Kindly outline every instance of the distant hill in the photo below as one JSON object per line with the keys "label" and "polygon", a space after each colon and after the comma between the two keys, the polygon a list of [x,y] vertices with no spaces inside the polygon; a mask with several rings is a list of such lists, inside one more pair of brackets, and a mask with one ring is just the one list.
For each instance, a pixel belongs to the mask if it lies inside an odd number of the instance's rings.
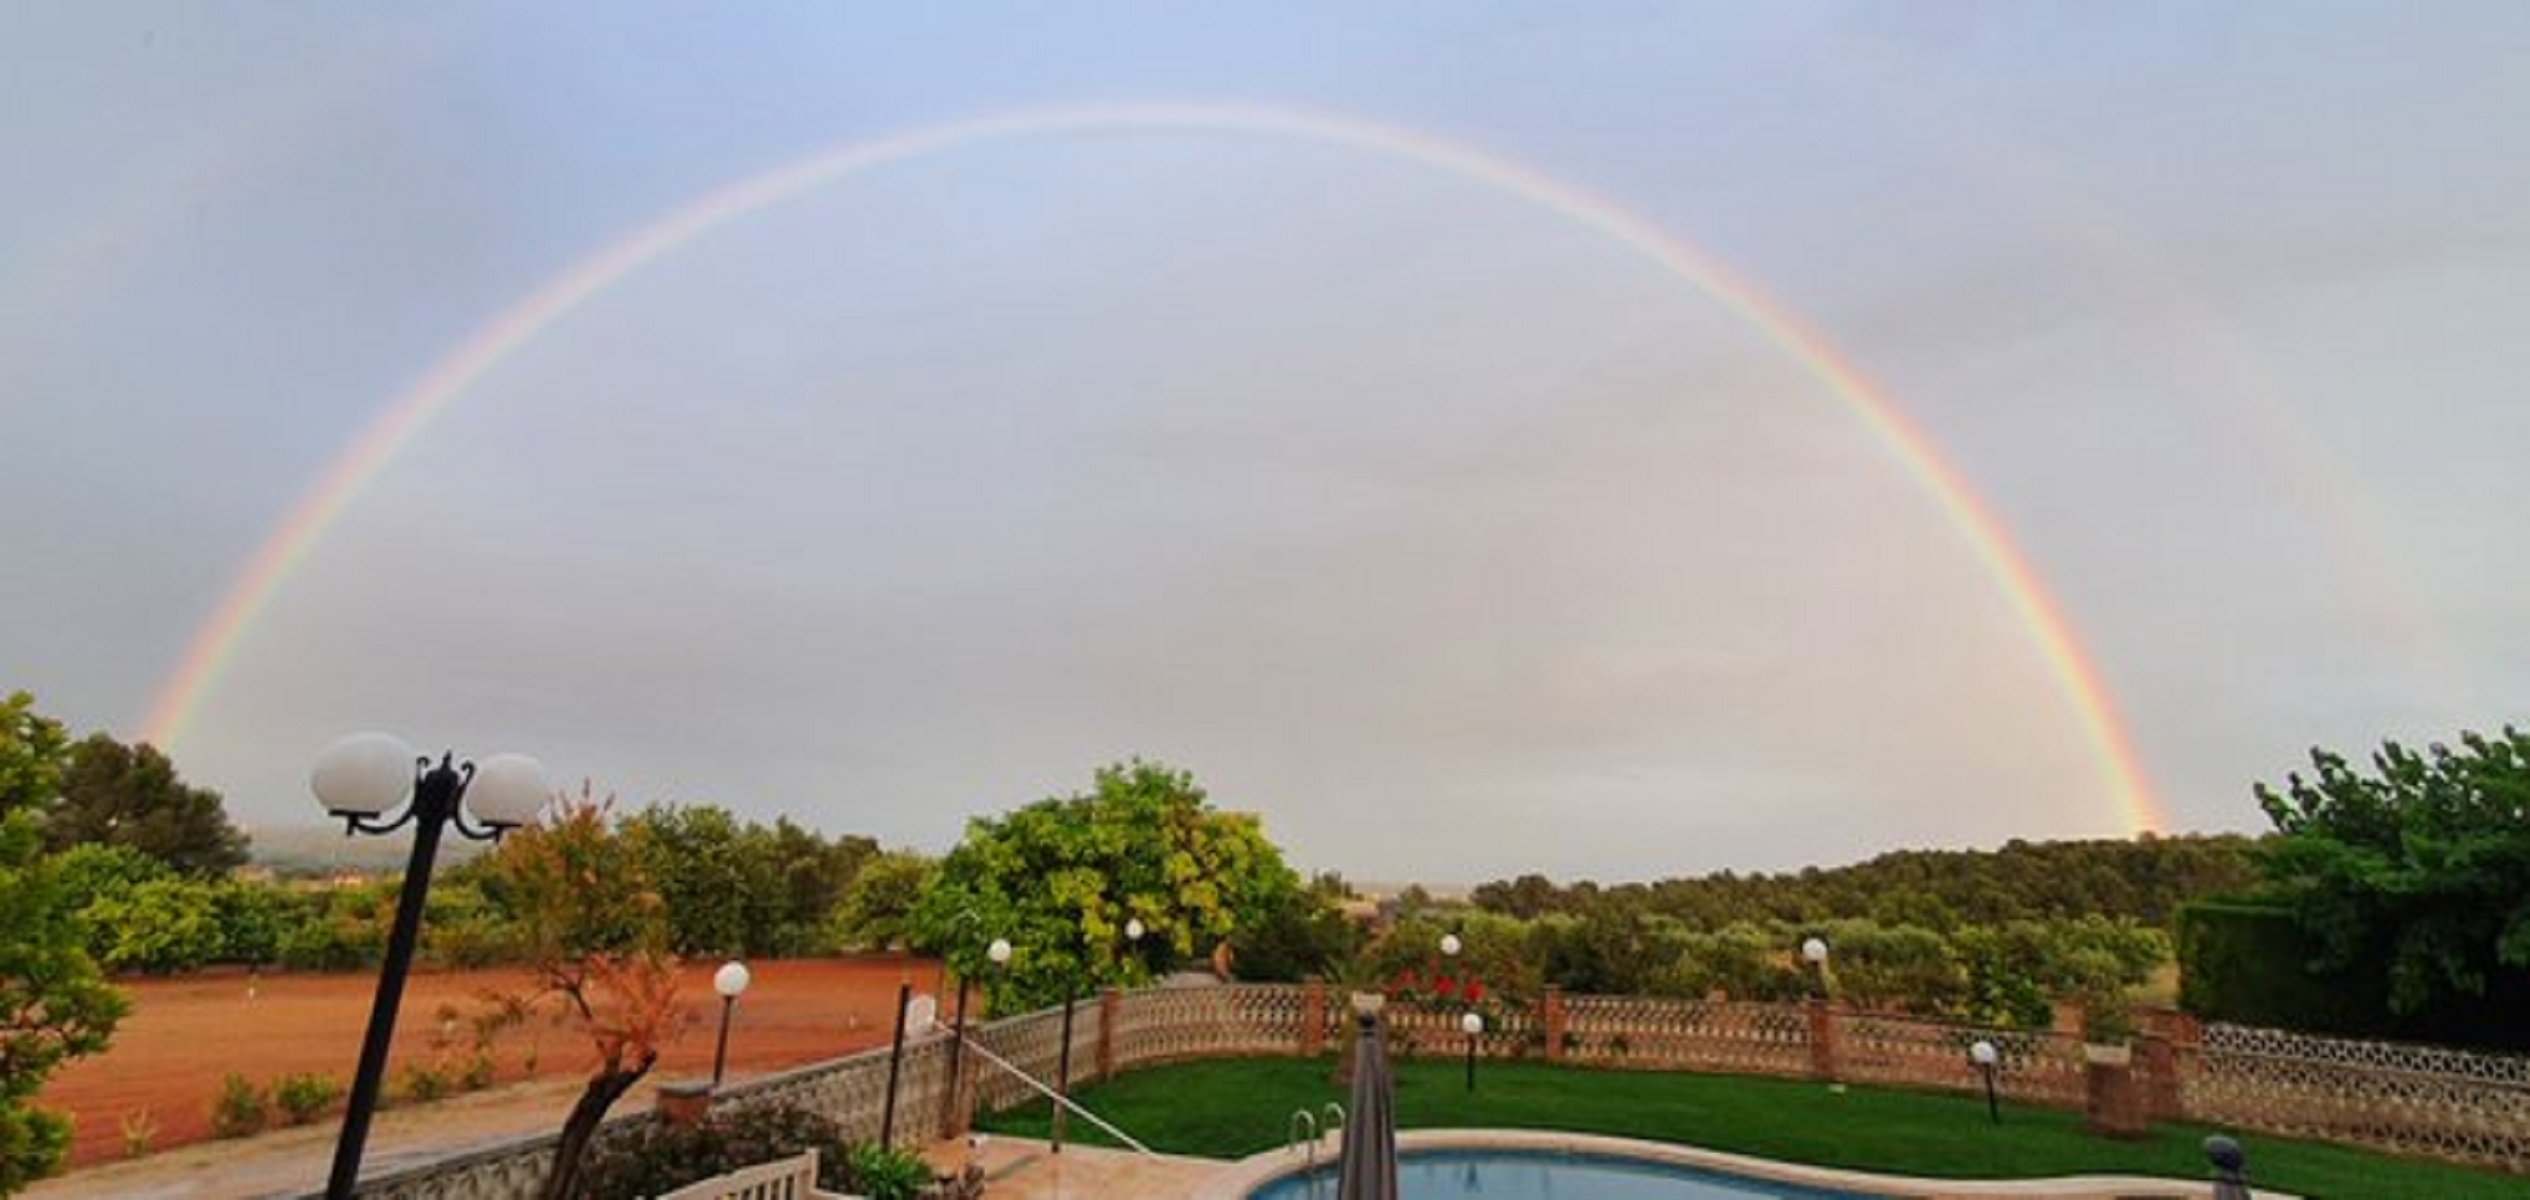
{"label": "distant hill", "polygon": [[[399,872],[406,866],[411,846],[409,830],[390,836],[346,835],[340,826],[283,825],[251,828],[250,854],[252,863],[282,876],[328,876],[342,873],[375,874]],[[473,859],[490,849],[489,844],[470,841],[451,835],[442,840],[437,863],[442,868]]]}

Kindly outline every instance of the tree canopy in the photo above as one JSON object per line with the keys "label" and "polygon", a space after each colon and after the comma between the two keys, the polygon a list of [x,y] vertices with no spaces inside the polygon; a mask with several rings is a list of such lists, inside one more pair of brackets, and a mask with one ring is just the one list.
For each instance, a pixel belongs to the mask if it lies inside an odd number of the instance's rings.
{"label": "tree canopy", "polygon": [[0,704],[0,932],[0,1076],[0,1195],[10,1194],[56,1167],[69,1143],[70,1127],[65,1118],[32,1105],[43,1083],[64,1060],[103,1050],[128,1003],[106,981],[84,947],[84,934],[57,865],[43,853],[37,813],[52,802],[68,750],[59,724],[34,712],[30,696],[18,692]]}
{"label": "tree canopy", "polygon": [[2319,971],[2336,973],[2370,961],[2387,961],[2390,1009],[2409,1015],[2443,1003],[2483,997],[2496,972],[2530,970],[2530,737],[2508,727],[2497,737],[2463,732],[2458,748],[2436,743],[2421,754],[2391,741],[2374,754],[2368,776],[2327,750],[2312,750],[2313,776],[2290,775],[2282,791],[2257,784],[2257,800],[2281,833],[2268,858],[2270,879],[2321,948]]}
{"label": "tree canopy", "polygon": [[586,1152],[609,1107],[654,1067],[663,1046],[691,1024],[694,1010],[677,995],[677,960],[666,951],[673,933],[667,906],[651,876],[641,840],[611,818],[611,802],[597,800],[585,785],[579,797],[562,797],[547,821],[511,833],[496,856],[526,934],[536,995],[499,1002],[516,1011],[547,999],[559,1007],[564,1022],[590,1038],[596,1063],[565,1122],[542,1195],[552,1200],[574,1196]]}
{"label": "tree canopy", "polygon": [[[1301,885],[1252,815],[1215,810],[1190,774],[1156,763],[1137,760],[1100,769],[1090,792],[1040,801],[1004,815],[970,822],[963,841],[942,860],[934,884],[912,914],[915,946],[943,955],[960,973],[983,981],[997,1009],[1047,1004],[1096,986],[1142,982],[1174,960],[1204,954],[1242,928],[1261,921]],[[1015,952],[1007,969],[993,969],[985,950],[995,937],[1010,940]],[[1138,919],[1145,934],[1137,943],[1127,938],[1127,925]]]}
{"label": "tree canopy", "polygon": [[185,784],[167,756],[151,745],[128,746],[105,733],[96,733],[72,746],[58,797],[45,818],[47,847],[56,852],[83,845],[128,846],[190,875],[219,875],[242,865],[247,859],[247,837],[230,822],[218,792]]}
{"label": "tree canopy", "polygon": [[1720,872],[1704,876],[1602,886],[1586,880],[1563,887],[1537,873],[1481,884],[1469,896],[1480,909],[1521,917],[1587,912],[1606,899],[1619,899],[1699,929],[1717,930],[1740,921],[1796,923],[1864,919],[1941,931],[2018,921],[2053,921],[2100,915],[2168,929],[2182,903],[2205,895],[2246,890],[2260,881],[2254,841],[2240,835],[2144,836],[2133,840],[2013,841],[1996,850],[1906,850],[1883,854],[1856,865],[1775,874]]}
{"label": "tree canopy", "polygon": [[68,746],[67,735],[61,723],[36,712],[32,695],[20,690],[0,701],[0,818],[21,812],[44,812],[57,799]]}

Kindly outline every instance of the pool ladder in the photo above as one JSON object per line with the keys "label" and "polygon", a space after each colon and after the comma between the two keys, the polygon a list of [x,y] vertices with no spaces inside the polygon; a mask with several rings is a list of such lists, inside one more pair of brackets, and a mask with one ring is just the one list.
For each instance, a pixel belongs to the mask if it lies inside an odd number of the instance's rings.
{"label": "pool ladder", "polygon": [[1326,1119],[1322,1127],[1318,1115],[1305,1108],[1296,1109],[1287,1124],[1286,1153],[1300,1153],[1304,1158],[1305,1168],[1314,1167],[1315,1155],[1323,1132],[1338,1132],[1344,1128],[1346,1115],[1341,1103],[1330,1101],[1319,1111]]}

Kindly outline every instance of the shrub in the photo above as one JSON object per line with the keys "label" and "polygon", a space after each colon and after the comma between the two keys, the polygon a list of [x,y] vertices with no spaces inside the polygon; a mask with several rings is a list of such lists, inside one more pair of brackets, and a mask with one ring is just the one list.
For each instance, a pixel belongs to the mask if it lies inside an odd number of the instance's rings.
{"label": "shrub", "polygon": [[242,1075],[231,1072],[224,1077],[219,1096],[214,1100],[211,1116],[211,1126],[214,1137],[235,1138],[250,1136],[261,1131],[268,1121],[269,1103],[266,1093]]}
{"label": "shrub", "polygon": [[1244,980],[1293,981],[1333,971],[1359,950],[1362,939],[1357,927],[1331,901],[1316,892],[1292,891],[1271,899],[1258,917],[1232,934],[1231,940],[1238,976]]}
{"label": "shrub", "polygon": [[365,910],[364,898],[351,895],[359,888],[337,893],[322,894],[286,919],[276,941],[276,952],[281,964],[296,970],[343,971],[373,967],[383,961],[387,927],[383,918]]}
{"label": "shrub", "polygon": [[2303,932],[2289,907],[2252,901],[2204,901],[2181,908],[2179,930],[2182,1008],[2206,1019],[2320,1032],[2367,1033],[2379,1031],[2385,1023],[2365,1018],[2386,1011],[2386,964],[2366,964],[2366,969],[2327,979],[2312,974],[2308,964],[2321,953],[2318,943]]}
{"label": "shrub", "polygon": [[272,1086],[273,1100],[282,1113],[285,1124],[292,1125],[309,1124],[328,1110],[342,1095],[342,1087],[329,1077],[313,1074],[293,1074],[280,1077]]}
{"label": "shrub", "polygon": [[458,1078],[459,1086],[468,1091],[479,1091],[492,1085],[497,1080],[497,1068],[494,1058],[488,1051],[479,1049],[475,1052]]}
{"label": "shrub", "polygon": [[445,1065],[436,1062],[429,1064],[408,1064],[401,1074],[401,1090],[405,1099],[418,1103],[430,1103],[442,1099],[453,1090],[454,1080]]}
{"label": "shrub", "polygon": [[605,1139],[592,1149],[582,1169],[582,1194],[593,1196],[652,1196],[754,1164],[793,1156],[812,1148],[820,1155],[819,1187],[829,1190],[855,1194],[851,1154],[838,1127],[828,1119],[793,1105],[772,1104],[714,1111],[688,1127],[650,1119],[622,1134]]}
{"label": "shrub", "polygon": [[873,1142],[852,1146],[848,1154],[850,1177],[845,1190],[872,1200],[920,1200],[932,1183],[933,1177],[927,1162],[914,1150],[890,1148]]}
{"label": "shrub", "polygon": [[125,1157],[136,1158],[145,1156],[155,1150],[155,1140],[160,1128],[151,1110],[145,1106],[122,1117],[118,1123]]}
{"label": "shrub", "polygon": [[478,884],[461,879],[447,882],[429,893],[425,911],[422,956],[437,965],[461,968],[480,967],[519,959],[524,953],[524,939],[520,931],[496,909]]}

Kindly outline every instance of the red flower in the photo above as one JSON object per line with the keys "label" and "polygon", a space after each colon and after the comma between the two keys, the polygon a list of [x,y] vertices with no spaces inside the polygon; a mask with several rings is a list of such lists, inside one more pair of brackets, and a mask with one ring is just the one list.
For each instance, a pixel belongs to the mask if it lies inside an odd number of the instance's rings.
{"label": "red flower", "polygon": [[1481,1001],[1484,993],[1484,988],[1480,981],[1473,979],[1466,981],[1465,996],[1470,1003]]}
{"label": "red flower", "polygon": [[1399,972],[1393,985],[1394,990],[1401,991],[1409,991],[1413,989],[1417,982],[1416,974],[1410,967]]}
{"label": "red flower", "polygon": [[1437,995],[1444,997],[1453,995],[1456,990],[1455,980],[1447,976],[1442,976],[1435,980],[1434,989]]}

